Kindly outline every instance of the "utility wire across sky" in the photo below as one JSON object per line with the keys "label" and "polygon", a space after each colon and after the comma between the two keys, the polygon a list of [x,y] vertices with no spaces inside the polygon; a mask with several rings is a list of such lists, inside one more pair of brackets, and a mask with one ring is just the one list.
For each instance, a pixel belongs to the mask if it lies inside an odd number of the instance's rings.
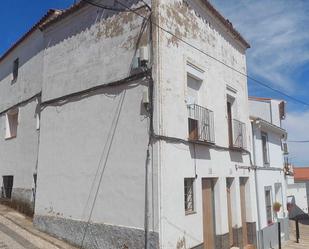
{"label": "utility wire across sky", "polygon": [[[245,77],[255,83],[281,95],[295,102],[303,105],[309,107],[309,103],[306,102],[288,94],[282,91],[272,87],[267,83],[261,81],[247,74],[242,72],[235,68],[227,64],[215,57],[205,52],[201,49],[190,43],[186,41],[182,38],[176,35],[171,31],[163,27],[151,20],[150,22],[157,27],[163,31],[169,34],[178,40],[196,50],[210,58],[225,66],[234,71]],[[115,0],[115,3],[116,2],[123,7],[128,11],[133,13],[146,20],[148,19],[148,18],[144,16],[137,11],[137,10],[141,8],[136,9],[132,9],[127,5],[121,2],[122,1]],[[92,0],[83,0],[83,1],[95,6],[103,9],[107,9],[111,10],[112,8],[108,6],[105,6],[99,3]],[[148,5],[144,5],[150,9]],[[122,8],[120,11],[124,11]]]}

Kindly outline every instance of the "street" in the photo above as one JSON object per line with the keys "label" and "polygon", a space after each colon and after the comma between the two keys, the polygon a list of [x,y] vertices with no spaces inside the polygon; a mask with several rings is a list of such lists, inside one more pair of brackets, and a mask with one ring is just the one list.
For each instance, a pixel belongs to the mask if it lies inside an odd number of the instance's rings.
{"label": "street", "polygon": [[0,249],[75,249],[75,247],[71,246],[64,242],[59,240],[40,232],[33,228],[31,220],[22,215],[15,211],[0,204]]}
{"label": "street", "polygon": [[299,243],[296,243],[296,235],[295,237],[296,231],[295,226],[295,222],[291,221],[290,222],[290,241],[282,248],[287,249],[308,249],[309,247],[309,220],[299,221],[299,226],[300,236]]}

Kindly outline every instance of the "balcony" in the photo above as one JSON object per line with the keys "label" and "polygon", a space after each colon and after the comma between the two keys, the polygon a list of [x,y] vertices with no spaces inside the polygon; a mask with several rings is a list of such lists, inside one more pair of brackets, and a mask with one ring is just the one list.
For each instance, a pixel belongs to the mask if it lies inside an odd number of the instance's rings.
{"label": "balcony", "polygon": [[245,123],[235,119],[233,119],[233,129],[232,140],[232,144],[230,144],[230,147],[236,148],[240,148],[245,149],[246,147],[246,127]]}
{"label": "balcony", "polygon": [[194,104],[190,104],[187,106],[188,110],[188,124],[189,136],[189,140],[198,141],[202,141],[206,142],[213,143],[215,142],[214,131],[214,119],[213,112],[201,106]]}

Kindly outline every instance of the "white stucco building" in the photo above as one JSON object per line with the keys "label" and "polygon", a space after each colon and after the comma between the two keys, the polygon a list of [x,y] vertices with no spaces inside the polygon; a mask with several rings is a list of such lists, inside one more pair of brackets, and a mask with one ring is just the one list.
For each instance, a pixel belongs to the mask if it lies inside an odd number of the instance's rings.
{"label": "white stucco building", "polygon": [[[13,98],[13,89],[20,89],[25,96],[16,100],[1,102],[3,115],[17,114],[11,108],[21,111],[27,99],[31,110],[18,118],[17,136],[14,140],[18,145],[23,123],[30,122],[26,134],[33,139],[33,150],[26,154],[33,160],[25,172],[31,176],[37,172],[37,188],[34,223],[39,229],[67,240],[84,248],[147,248],[174,249],[188,248],[227,249],[233,247],[241,248],[250,244],[256,245],[257,212],[254,173],[250,155],[252,140],[246,78],[229,67],[246,74],[246,50],[250,46],[227,20],[207,0],[155,0],[143,2],[137,0],[124,3],[134,11],[120,4],[110,4],[105,10],[82,1],[67,10],[55,12],[52,18],[36,25],[40,41],[35,52],[31,56],[25,57],[23,64],[36,69],[38,80],[25,80],[25,89],[18,81],[13,85],[9,80],[0,86],[8,90],[0,92],[7,98]],[[20,40],[20,50],[14,47],[7,59],[6,77],[12,77],[17,59],[28,51],[26,40]],[[279,167],[280,158],[276,154],[273,164]],[[36,55],[38,59],[37,64],[30,66]],[[3,147],[9,148],[8,142],[3,140]],[[33,181],[28,180],[28,189]],[[14,164],[7,164],[12,169]]]}
{"label": "white stucco building", "polygon": [[40,104],[43,74],[43,33],[40,31],[39,26],[54,17],[59,12],[51,10],[19,40],[5,53],[0,58],[0,162],[0,179],[2,190],[1,199],[12,200],[12,205],[29,214],[33,213],[33,208],[36,183],[37,166],[39,141],[39,126]]}
{"label": "white stucco building", "polygon": [[[288,238],[288,213],[286,207],[287,200],[286,179],[284,171],[284,142],[287,136],[287,132],[282,128],[281,123],[285,116],[285,101],[263,98],[249,97],[250,116],[252,127],[252,134],[253,162],[256,167],[256,182],[258,221],[257,227],[258,233],[258,239],[262,248],[268,249],[278,245],[278,221],[281,225],[281,236],[283,241]],[[273,209],[274,202],[280,203],[281,207],[280,211],[276,213]]]}

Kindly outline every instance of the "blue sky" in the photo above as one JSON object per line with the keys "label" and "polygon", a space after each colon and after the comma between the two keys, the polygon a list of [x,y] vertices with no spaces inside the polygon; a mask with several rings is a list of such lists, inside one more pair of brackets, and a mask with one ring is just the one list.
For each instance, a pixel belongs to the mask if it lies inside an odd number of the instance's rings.
{"label": "blue sky", "polygon": [[[231,21],[238,31],[248,40],[252,47],[247,51],[248,74],[284,92],[309,103],[309,1],[303,0],[286,0],[282,1],[274,0],[210,0],[223,15]],[[1,34],[0,39],[0,54],[2,54],[23,34],[51,8],[60,9],[65,8],[72,4],[75,0],[3,0],[1,4],[0,27]],[[288,113],[284,125],[289,133],[289,140],[309,140],[309,107],[298,104],[258,85],[249,81],[249,95],[284,99],[288,101]],[[301,144],[289,143],[291,161],[298,165],[309,165],[309,144]]]}
{"label": "blue sky", "polygon": [[[247,52],[248,74],[266,83],[270,86],[282,91],[303,101],[309,103],[309,1],[303,0],[283,0],[285,1],[273,0],[210,0],[222,14],[233,23],[234,27],[248,40],[252,47]],[[288,103],[288,111],[286,120],[283,123],[289,134],[288,140],[309,140],[309,106],[298,104],[272,91],[266,89],[249,80],[249,94],[255,96],[267,97],[285,99]],[[301,166],[309,165],[309,144],[289,143],[290,156],[292,163]]]}
{"label": "blue sky", "polygon": [[59,9],[65,8],[72,4],[74,0],[2,0],[1,3],[0,28],[1,35],[0,38],[0,54],[3,54],[6,50],[8,48],[22,35],[29,30],[29,28],[39,20],[48,10],[52,8]]}

